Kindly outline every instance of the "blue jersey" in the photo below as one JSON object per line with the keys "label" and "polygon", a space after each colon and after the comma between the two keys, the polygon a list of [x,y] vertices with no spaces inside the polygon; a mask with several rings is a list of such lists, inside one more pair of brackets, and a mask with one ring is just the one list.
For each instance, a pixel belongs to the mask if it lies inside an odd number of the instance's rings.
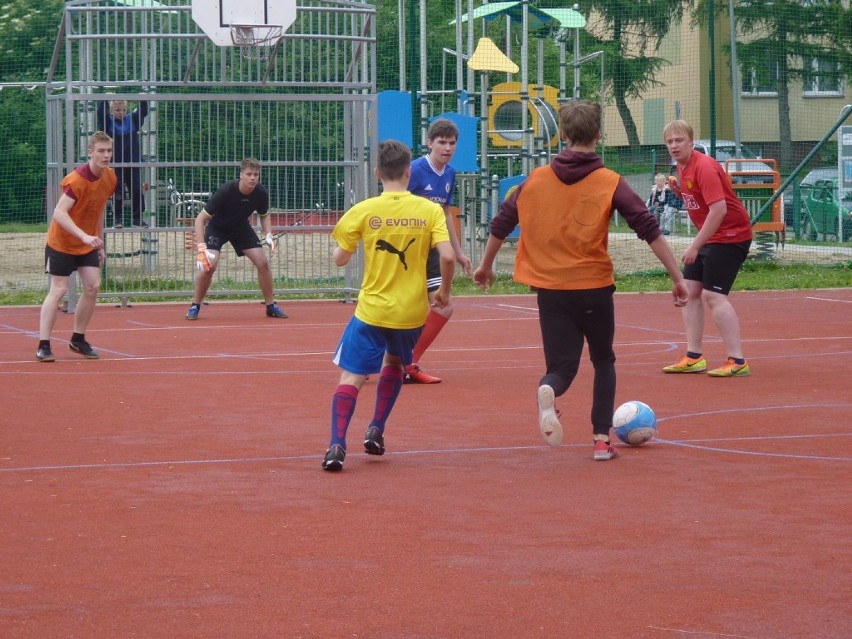
{"label": "blue jersey", "polygon": [[414,160],[411,164],[411,174],[408,189],[412,194],[424,197],[443,206],[452,205],[456,171],[448,163],[440,173],[431,163],[427,155]]}

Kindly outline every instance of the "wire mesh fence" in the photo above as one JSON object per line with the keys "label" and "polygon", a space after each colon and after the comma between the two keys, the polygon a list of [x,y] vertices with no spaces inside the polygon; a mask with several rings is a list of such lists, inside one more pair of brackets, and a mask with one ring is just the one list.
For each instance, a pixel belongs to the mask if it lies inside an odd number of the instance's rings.
{"label": "wire mesh fence", "polygon": [[[383,126],[407,138],[416,155],[424,151],[423,133],[431,118],[446,112],[473,118],[472,140],[464,130],[456,159],[459,173],[454,200],[461,210],[462,245],[476,262],[501,199],[501,183],[548,161],[563,144],[551,129],[560,103],[581,96],[605,105],[603,157],[646,199],[656,173],[672,171],[660,134],[667,120],[685,117],[722,163],[727,152],[775,165],[786,187],[770,217],[752,208],[764,195],[749,199],[749,209],[761,223],[783,220],[783,233],[759,233],[753,255],[786,263],[844,264],[850,261],[849,206],[838,186],[843,176],[834,127],[851,101],[846,56],[852,35],[831,28],[850,15],[849,2],[792,3],[715,3],[719,15],[710,16],[708,3],[655,0],[651,11],[636,11],[620,2],[554,9],[545,2],[488,3],[471,0],[400,1],[306,0],[299,2],[296,21],[264,56],[246,56],[239,46],[216,46],[193,20],[190,1],[110,0],[32,3],[10,0],[0,16],[0,34],[10,55],[0,56],[0,232],[0,274],[4,290],[44,290],[42,229],[58,199],[60,178],[86,160],[86,138],[109,122],[115,101],[125,101],[127,117],[137,116],[138,153],[115,158],[114,167],[125,174],[121,191],[108,207],[106,240],[109,256],[103,275],[102,294],[189,295],[193,276],[193,252],[186,248],[186,229],[220,183],[236,177],[242,157],[258,157],[282,248],[273,263],[277,291],[357,288],[358,271],[340,272],[331,265],[329,231],[351,204],[377,191],[370,158]],[[610,245],[617,271],[633,272],[655,267],[652,257],[616,216]],[[225,291],[253,291],[253,265],[227,257],[213,287]],[[482,38],[488,38],[519,70],[480,72],[467,64]],[[677,248],[696,230],[680,215],[668,240]],[[508,244],[497,267],[510,271],[512,246]],[[380,97],[392,91],[402,98],[384,109]],[[783,25],[786,33],[756,28]],[[811,174],[823,180],[815,191]]]}

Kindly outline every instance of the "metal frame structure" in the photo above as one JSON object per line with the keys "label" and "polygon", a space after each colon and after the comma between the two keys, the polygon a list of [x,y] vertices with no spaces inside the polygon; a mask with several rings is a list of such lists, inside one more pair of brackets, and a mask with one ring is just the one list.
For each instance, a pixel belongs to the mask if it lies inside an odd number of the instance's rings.
{"label": "metal frame structure", "polygon": [[[106,240],[109,258],[100,295],[109,297],[184,296],[192,293],[195,253],[185,249],[186,217],[175,205],[216,189],[224,180],[236,178],[243,157],[257,157],[263,166],[261,182],[269,188],[274,227],[283,244],[272,264],[277,294],[353,292],[360,285],[360,259],[342,275],[332,262],[330,232],[337,217],[354,203],[378,191],[372,171],[376,132],[374,101],[376,91],[375,8],[365,2],[342,0],[303,0],[295,22],[278,42],[276,54],[265,59],[245,59],[239,47],[217,47],[193,21],[189,3],[143,1],[124,4],[119,0],[73,0],[66,4],[46,82],[47,138],[47,216],[52,212],[63,176],[86,160],[86,142],[96,126],[95,113],[98,101],[119,97],[132,102],[149,100],[150,112],[140,132],[142,162],[121,165],[140,168],[146,188],[146,219],[151,228],[108,229]],[[257,291],[253,267],[248,260],[225,261],[210,294],[251,294]]]}

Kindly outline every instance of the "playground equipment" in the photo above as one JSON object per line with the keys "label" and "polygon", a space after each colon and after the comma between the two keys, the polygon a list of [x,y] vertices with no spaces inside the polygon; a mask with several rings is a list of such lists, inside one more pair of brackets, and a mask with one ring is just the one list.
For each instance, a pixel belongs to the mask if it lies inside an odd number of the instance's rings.
{"label": "playground equipment", "polygon": [[[559,148],[557,111],[561,102],[580,97],[580,67],[590,60],[599,60],[603,71],[602,51],[582,57],[579,50],[579,32],[586,24],[585,18],[574,9],[533,7],[527,2],[493,2],[474,8],[472,0],[455,0],[455,18],[448,22],[456,27],[455,50],[443,49],[441,55],[453,55],[456,61],[456,86],[453,90],[430,88],[425,68],[428,56],[426,32],[426,0],[420,0],[420,79],[416,100],[420,113],[420,122],[415,125],[421,144],[429,123],[436,115],[429,110],[449,93],[454,94],[457,112],[466,115],[479,113],[479,148],[475,149],[473,140],[460,138],[457,154],[472,152],[478,156],[478,166],[467,172],[460,170],[454,158],[453,164],[458,173],[458,202],[468,223],[468,253],[474,258],[487,234],[487,224],[501,201],[499,195],[518,183],[536,166],[546,163]],[[400,90],[395,92],[399,107],[403,107],[407,94],[410,106],[413,90],[406,93],[406,45],[404,35],[412,14],[406,14],[405,2],[399,2],[400,60]],[[554,37],[558,45],[559,67],[559,88],[544,83],[545,41]],[[567,42],[571,31],[574,36],[574,85],[571,91],[567,85]],[[502,50],[487,33],[490,24],[505,24],[505,41]],[[535,45],[535,80],[531,81],[530,49],[533,37]],[[474,47],[474,25],[481,23],[481,34]],[[379,107],[379,129],[386,114],[392,110]],[[493,74],[501,74],[501,81],[491,85]],[[520,42],[519,51],[512,51],[516,37]],[[521,61],[517,65],[511,58],[517,53]],[[508,178],[513,183],[501,185]]]}

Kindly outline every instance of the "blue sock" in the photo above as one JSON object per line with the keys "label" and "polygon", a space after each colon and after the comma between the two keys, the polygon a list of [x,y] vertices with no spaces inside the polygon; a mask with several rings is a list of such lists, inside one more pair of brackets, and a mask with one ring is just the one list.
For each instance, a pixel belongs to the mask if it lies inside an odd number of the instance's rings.
{"label": "blue sock", "polygon": [[738,365],[744,365],[745,363],[745,359],[743,358],[732,358],[736,363]]}
{"label": "blue sock", "polygon": [[696,353],[689,351],[687,352],[687,356],[691,359],[699,359],[702,357],[702,353]]}
{"label": "blue sock", "polygon": [[376,403],[373,418],[368,427],[377,427],[381,433],[384,433],[386,421],[393,407],[402,387],[404,373],[403,369],[393,366],[385,366],[381,371],[377,389]]}
{"label": "blue sock", "polygon": [[358,387],[351,385],[339,385],[337,388],[332,400],[331,429],[331,433],[330,446],[339,445],[346,449],[346,433],[350,422],[355,410],[358,394]]}

